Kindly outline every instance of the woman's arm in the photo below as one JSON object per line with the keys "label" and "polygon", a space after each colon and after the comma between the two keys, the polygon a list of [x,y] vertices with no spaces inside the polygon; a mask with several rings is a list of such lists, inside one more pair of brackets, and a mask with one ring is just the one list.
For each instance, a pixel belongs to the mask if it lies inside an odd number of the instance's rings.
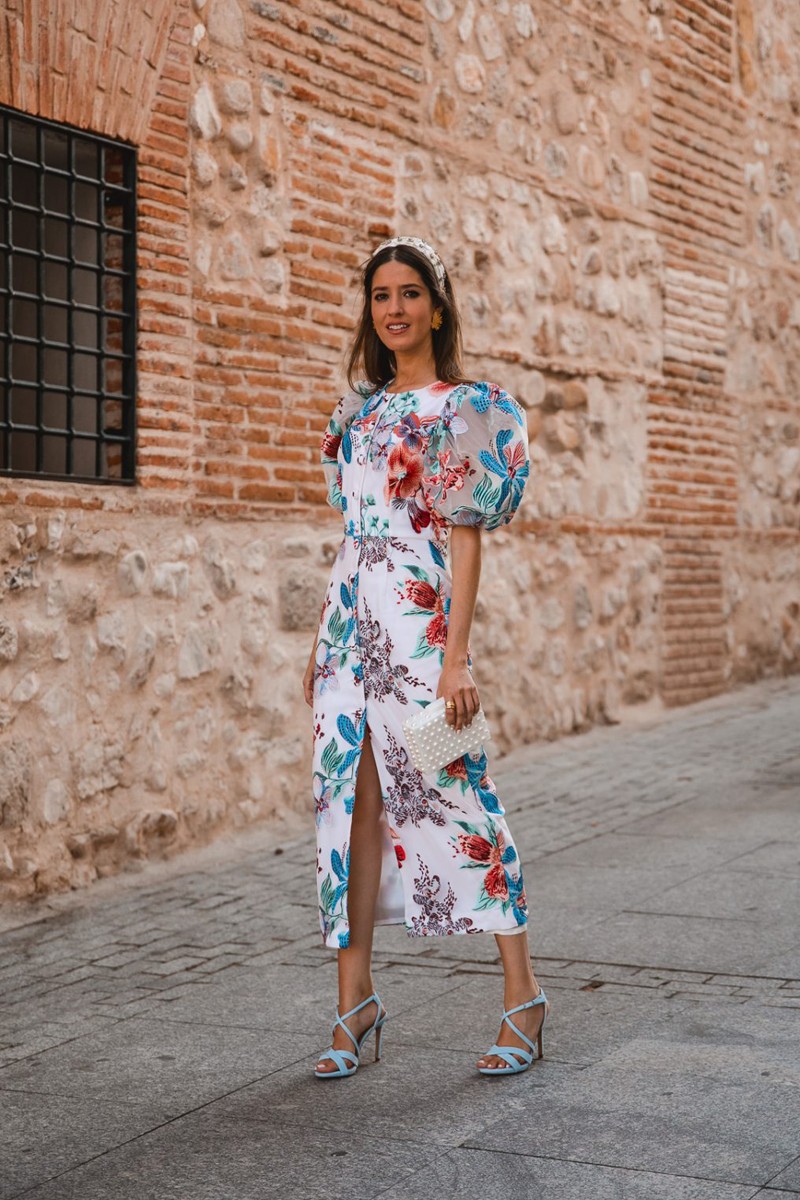
{"label": "woman's arm", "polygon": [[315,672],[317,641],[317,635],[315,634],[311,651],[305,672],[303,678],[303,689],[305,701],[309,706],[313,707],[313,688]]}
{"label": "woman's arm", "polygon": [[480,578],[481,562],[481,536],[479,528],[468,526],[453,526],[450,531],[450,553],[452,576],[452,592],[448,623],[447,641],[437,695],[455,703],[455,708],[447,711],[447,720],[458,729],[470,725],[480,703],[478,692],[467,665],[469,639]]}

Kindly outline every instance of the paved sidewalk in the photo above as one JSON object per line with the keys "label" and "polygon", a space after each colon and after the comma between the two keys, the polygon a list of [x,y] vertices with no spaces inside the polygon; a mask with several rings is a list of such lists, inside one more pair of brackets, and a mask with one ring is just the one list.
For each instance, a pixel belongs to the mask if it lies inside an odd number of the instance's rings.
{"label": "paved sidewalk", "polygon": [[550,1200],[742,1200],[800,1195],[800,679],[768,683],[664,716],[515,752],[495,771],[526,869],[537,971],[552,1001],[543,1060],[519,1078],[486,1079],[472,1070],[475,1056],[495,1039],[502,990],[491,937],[411,940],[399,929],[378,930],[378,985],[390,1012],[382,1064],[367,1063],[352,1080],[319,1083],[310,1074],[318,1053],[327,1044],[335,997],[335,957],[319,945],[313,887],[313,839],[306,833],[278,844],[275,831],[263,831],[39,907],[6,912],[0,940],[0,1197],[36,1200],[301,1200],[330,1197],[352,1200],[483,1200],[487,1196]]}

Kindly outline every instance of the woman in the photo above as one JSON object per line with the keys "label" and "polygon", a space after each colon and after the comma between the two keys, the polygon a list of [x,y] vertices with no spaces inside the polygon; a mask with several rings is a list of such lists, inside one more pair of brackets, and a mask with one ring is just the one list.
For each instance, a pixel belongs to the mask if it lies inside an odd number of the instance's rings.
{"label": "woman", "polygon": [[[451,282],[435,249],[416,237],[395,237],[378,246],[363,270],[363,311],[348,363],[351,391],[339,401],[323,441],[322,461],[329,483],[329,501],[344,513],[344,537],[323,605],[321,622],[304,678],[305,700],[314,707],[314,783],[318,837],[317,873],[323,940],[338,951],[339,1003],[331,1048],[314,1068],[318,1079],[354,1074],[365,1039],[375,1032],[377,1060],[386,1011],[374,989],[371,962],[374,925],[401,922],[417,936],[495,932],[504,971],[505,1007],[498,1041],[476,1064],[486,1074],[514,1074],[529,1067],[549,1006],[532,973],[526,928],[527,910],[520,864],[482,751],[464,756],[437,773],[423,775],[411,765],[403,733],[403,721],[436,697],[445,697],[447,720],[458,729],[470,724],[480,705],[467,647],[480,575],[481,528],[491,529],[510,521],[519,503],[529,469],[525,416],[516,402],[495,384],[467,382],[461,371],[460,323]],[[352,383],[362,366],[369,382]]]}

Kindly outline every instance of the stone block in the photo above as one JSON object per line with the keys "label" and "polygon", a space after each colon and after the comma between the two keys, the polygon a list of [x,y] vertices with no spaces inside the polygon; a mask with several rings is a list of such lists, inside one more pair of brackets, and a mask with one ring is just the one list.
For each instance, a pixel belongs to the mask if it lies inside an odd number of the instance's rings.
{"label": "stone block", "polygon": [[226,600],[230,598],[236,590],[236,578],[233,562],[226,556],[221,542],[215,538],[211,538],[204,545],[202,558],[204,569],[215,594],[219,599]]}
{"label": "stone block", "polygon": [[252,109],[253,103],[252,88],[250,83],[247,79],[237,78],[231,78],[221,82],[218,92],[218,102],[220,110],[224,113],[231,115],[247,115]]}
{"label": "stone block", "polygon": [[222,278],[230,281],[247,279],[253,275],[254,269],[248,246],[241,234],[234,232],[225,239],[220,247],[219,268]]}
{"label": "stone block", "polygon": [[73,726],[75,719],[75,695],[70,687],[59,685],[54,685],[47,690],[38,701],[38,707],[51,725],[64,730],[68,730]]}
{"label": "stone block", "polygon": [[196,678],[211,671],[220,648],[218,634],[216,628],[210,625],[190,624],[181,642],[178,657],[178,678],[184,680]]}
{"label": "stone block", "polygon": [[71,655],[71,648],[69,638],[66,630],[61,629],[54,636],[51,648],[52,657],[59,662],[67,661]]}
{"label": "stone block", "polygon": [[562,254],[567,252],[567,239],[566,230],[558,216],[554,213],[550,213],[543,220],[540,233],[542,247],[547,254]]}
{"label": "stone block", "polygon": [[67,817],[70,810],[70,804],[67,789],[63,780],[57,777],[52,777],[46,784],[42,801],[42,817],[46,825],[55,825]]}
{"label": "stone block", "polygon": [[0,879],[8,879],[14,875],[15,869],[13,857],[8,847],[4,842],[0,842]]}
{"label": "stone block", "polygon": [[12,703],[19,704],[26,704],[38,694],[40,686],[40,682],[38,674],[34,671],[31,671],[22,676],[10,693],[10,699]]}
{"label": "stone block", "polygon": [[[222,131],[222,121],[212,93],[208,83],[202,83],[195,94],[190,111],[190,126],[195,133],[206,140],[212,140],[218,137]],[[226,0],[217,0],[214,6],[215,10],[218,4]]]}
{"label": "stone block", "polygon": [[319,571],[309,568],[292,567],[280,584],[278,591],[280,626],[284,631],[314,630],[318,627],[326,580]]}
{"label": "stone block", "polygon": [[68,619],[74,623],[83,623],[93,620],[97,612],[98,600],[98,589],[96,583],[92,583],[69,592],[67,607]]}
{"label": "stone block", "polygon": [[11,827],[20,825],[28,812],[31,796],[33,768],[33,756],[30,742],[19,738],[10,738],[0,744],[0,826]]}
{"label": "stone block", "polygon": [[164,562],[157,565],[153,570],[152,588],[153,594],[167,596],[175,599],[187,597],[189,588],[189,568],[186,562]]}
{"label": "stone block", "polygon": [[144,627],[138,633],[130,659],[128,681],[131,688],[140,688],[146,681],[154,664],[157,642],[156,634],[149,627]]}
{"label": "stone block", "polygon": [[575,585],[573,597],[573,618],[576,628],[580,630],[586,629],[592,622],[593,610],[589,590],[585,584],[581,583]]}
{"label": "stone block", "polygon": [[491,13],[484,11],[478,16],[475,27],[476,36],[481,53],[486,61],[492,61],[506,56],[505,45],[503,37],[497,23]]}
{"label": "stone block", "polygon": [[122,742],[104,734],[99,731],[93,731],[84,741],[80,747],[73,755],[73,769],[77,781],[76,788],[78,796],[81,800],[87,800],[103,792],[113,790],[119,783],[123,774],[124,751]]}
{"label": "stone block", "polygon": [[7,662],[13,661],[17,656],[19,645],[17,630],[7,619],[0,617],[0,661]]}
{"label": "stone block", "polygon": [[235,153],[242,153],[249,149],[254,140],[254,134],[250,125],[244,122],[235,122],[227,130],[226,137],[231,150]]}
{"label": "stone block", "polygon": [[459,39],[464,43],[468,42],[471,38],[474,27],[475,15],[475,0],[467,0],[457,27]]}
{"label": "stone block", "polygon": [[552,103],[553,111],[553,117],[556,127],[560,133],[565,135],[574,132],[577,127],[580,116],[579,104],[573,91],[563,87],[554,94]]}
{"label": "stone block", "polygon": [[178,817],[175,811],[167,808],[139,812],[125,827],[123,835],[129,852],[135,856],[145,855],[158,845],[167,845],[176,837],[178,830]]}
{"label": "stone block", "polygon": [[456,81],[461,91],[469,95],[476,95],[483,91],[486,83],[486,74],[485,69],[480,59],[473,55],[465,54],[460,54],[455,58],[454,69]]}
{"label": "stone block", "polygon": [[240,50],[245,46],[246,36],[243,10],[237,0],[214,0],[204,18],[210,39],[218,45],[229,50]]}
{"label": "stone block", "polygon": [[248,177],[243,167],[238,163],[233,163],[230,168],[227,174],[227,178],[228,186],[231,191],[243,191],[248,185]]}
{"label": "stone block", "polygon": [[114,662],[120,664],[124,659],[126,651],[125,624],[125,619],[121,611],[101,615],[97,620],[96,640],[99,647],[104,650],[109,652]]}
{"label": "stone block", "polygon": [[424,0],[424,6],[428,13],[438,21],[443,22],[447,22],[452,19],[455,11],[453,0]]}
{"label": "stone block", "polygon": [[193,176],[198,185],[204,188],[210,186],[218,176],[219,170],[216,159],[203,146],[198,146],[193,150],[192,159]]}
{"label": "stone block", "polygon": [[563,387],[563,408],[570,410],[582,408],[588,406],[588,393],[584,384],[576,380],[570,380]]}
{"label": "stone block", "polygon": [[579,178],[586,186],[596,189],[602,186],[605,176],[605,169],[601,157],[588,147],[582,146],[578,149],[577,164]]}

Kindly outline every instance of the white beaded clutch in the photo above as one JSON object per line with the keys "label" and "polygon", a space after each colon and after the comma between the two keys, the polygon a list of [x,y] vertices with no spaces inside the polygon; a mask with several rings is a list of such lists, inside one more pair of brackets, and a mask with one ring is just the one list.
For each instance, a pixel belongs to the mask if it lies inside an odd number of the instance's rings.
{"label": "white beaded clutch", "polygon": [[477,751],[492,737],[483,709],[479,708],[470,725],[458,731],[446,721],[445,699],[441,697],[430,703],[407,720],[403,727],[413,764],[420,772],[433,772],[441,769],[465,754]]}

